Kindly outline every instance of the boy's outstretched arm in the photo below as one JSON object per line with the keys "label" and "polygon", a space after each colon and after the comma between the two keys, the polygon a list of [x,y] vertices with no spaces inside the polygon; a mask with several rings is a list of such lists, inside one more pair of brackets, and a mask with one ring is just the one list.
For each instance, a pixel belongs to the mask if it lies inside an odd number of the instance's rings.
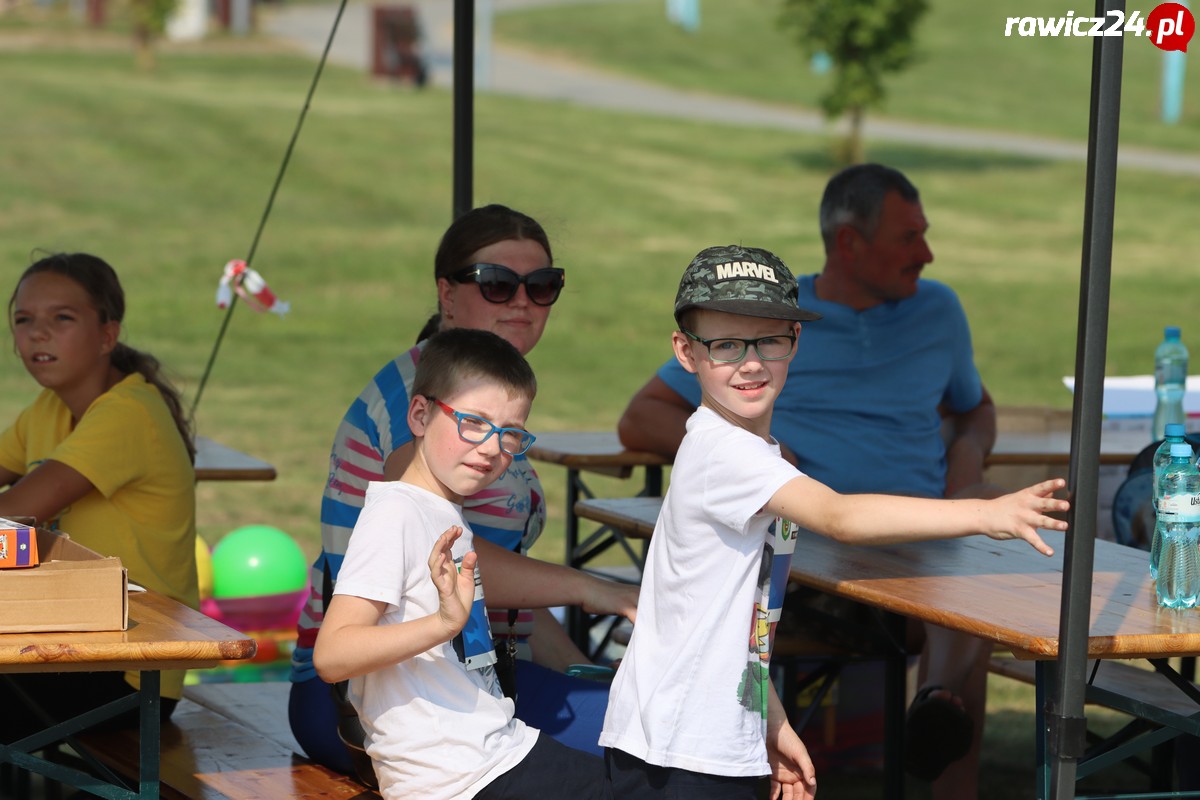
{"label": "boy's outstretched arm", "polygon": [[477,537],[475,543],[487,601],[491,608],[540,608],[568,605],[580,606],[589,613],[621,615],[635,622],[639,587],[596,578],[571,568],[526,557]]}
{"label": "boy's outstretched arm", "polygon": [[767,738],[768,758],[771,768],[771,800],[812,800],[816,793],[816,779],[815,770],[805,746],[787,720],[786,714],[772,685],[768,691],[768,719]]}
{"label": "boy's outstretched arm", "polygon": [[439,609],[437,613],[398,624],[377,625],[387,608],[387,603],[350,595],[335,595],[329,605],[314,648],[313,666],[324,681],[332,683],[366,674],[411,658],[453,638],[465,625],[474,597],[475,552],[469,552],[464,556],[461,571],[454,565],[452,546],[462,533],[462,528],[453,525],[438,538],[429,557],[430,575],[439,592]]}
{"label": "boy's outstretched arm", "polygon": [[887,495],[840,495],[817,481],[802,475],[790,481],[775,493],[765,506],[768,511],[839,541],[858,544],[884,544],[982,534],[998,540],[1021,538],[1046,556],[1054,553],[1036,532],[1038,528],[1065,531],[1068,524],[1047,514],[1067,512],[1070,503],[1051,496],[1066,486],[1063,479],[1052,479],[994,499],[971,499],[939,500]]}

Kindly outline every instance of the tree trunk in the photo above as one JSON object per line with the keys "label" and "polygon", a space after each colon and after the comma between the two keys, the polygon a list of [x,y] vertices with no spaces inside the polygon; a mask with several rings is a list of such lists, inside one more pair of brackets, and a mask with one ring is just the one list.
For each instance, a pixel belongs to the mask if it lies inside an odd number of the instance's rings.
{"label": "tree trunk", "polygon": [[865,152],[862,135],[862,127],[864,111],[862,106],[855,106],[850,109],[850,129],[847,144],[847,157],[850,164],[860,164],[865,162]]}
{"label": "tree trunk", "polygon": [[134,19],[132,29],[137,67],[144,71],[154,71],[156,64],[153,43],[154,38],[150,21],[152,13],[150,0],[133,0],[133,15]]}
{"label": "tree trunk", "polygon": [[134,35],[136,61],[138,68],[144,71],[149,72],[154,70],[156,63],[152,44],[148,32],[135,30]]}
{"label": "tree trunk", "polygon": [[862,136],[862,123],[864,115],[864,109],[859,105],[846,110],[849,117],[849,127],[845,136],[835,139],[832,150],[833,159],[838,166],[843,167],[864,163],[865,159],[865,153]]}

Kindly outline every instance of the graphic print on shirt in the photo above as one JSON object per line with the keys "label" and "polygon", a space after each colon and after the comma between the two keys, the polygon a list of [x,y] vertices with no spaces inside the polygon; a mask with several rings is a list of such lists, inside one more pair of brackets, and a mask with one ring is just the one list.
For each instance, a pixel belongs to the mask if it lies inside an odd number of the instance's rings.
{"label": "graphic print on shirt", "polygon": [[[497,661],[488,623],[480,572],[477,565],[474,571],[475,594],[468,620],[459,634],[453,641],[454,650],[467,669],[480,669],[494,665]],[[462,557],[458,557],[454,562],[461,568]]]}
{"label": "graphic print on shirt", "polygon": [[769,663],[775,630],[781,615],[783,600],[795,546],[797,525],[777,517],[767,530],[767,540],[764,544],[758,580],[759,594],[754,606],[749,640],[747,665],[738,689],[742,706],[765,721],[767,717],[767,692],[769,688]]}

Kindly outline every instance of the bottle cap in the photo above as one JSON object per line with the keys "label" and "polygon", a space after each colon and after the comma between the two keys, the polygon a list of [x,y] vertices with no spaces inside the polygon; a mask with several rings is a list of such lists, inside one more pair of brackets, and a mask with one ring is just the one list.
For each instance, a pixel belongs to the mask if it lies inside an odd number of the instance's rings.
{"label": "bottle cap", "polygon": [[1164,329],[1164,338],[1169,339],[1179,339],[1181,336],[1181,330],[1179,326],[1166,326]]}
{"label": "bottle cap", "polygon": [[1190,444],[1183,442],[1178,443],[1172,443],[1170,450],[1170,454],[1172,458],[1191,458],[1193,454],[1193,450]]}
{"label": "bottle cap", "polygon": [[1184,437],[1186,432],[1184,424],[1180,423],[1166,423],[1164,430],[1164,435],[1167,437]]}

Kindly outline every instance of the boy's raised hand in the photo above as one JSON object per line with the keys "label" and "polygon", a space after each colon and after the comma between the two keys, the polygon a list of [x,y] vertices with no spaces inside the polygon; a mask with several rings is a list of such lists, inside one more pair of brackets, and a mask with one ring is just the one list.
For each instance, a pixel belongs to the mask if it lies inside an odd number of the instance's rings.
{"label": "boy's raised hand", "polygon": [[462,630],[469,616],[475,595],[475,568],[477,556],[473,550],[465,554],[460,568],[455,564],[452,552],[453,545],[463,533],[461,526],[451,526],[437,539],[429,558],[430,575],[439,593],[439,606],[438,615],[448,634],[447,639],[453,638]]}
{"label": "boy's raised hand", "polygon": [[989,506],[983,530],[990,538],[1001,540],[1017,538],[1023,539],[1044,555],[1051,556],[1054,552],[1037,533],[1038,528],[1062,531],[1067,530],[1067,522],[1046,515],[1050,513],[1066,512],[1070,506],[1068,501],[1054,498],[1053,493],[1064,488],[1067,483],[1062,479],[1051,479],[986,502]]}

